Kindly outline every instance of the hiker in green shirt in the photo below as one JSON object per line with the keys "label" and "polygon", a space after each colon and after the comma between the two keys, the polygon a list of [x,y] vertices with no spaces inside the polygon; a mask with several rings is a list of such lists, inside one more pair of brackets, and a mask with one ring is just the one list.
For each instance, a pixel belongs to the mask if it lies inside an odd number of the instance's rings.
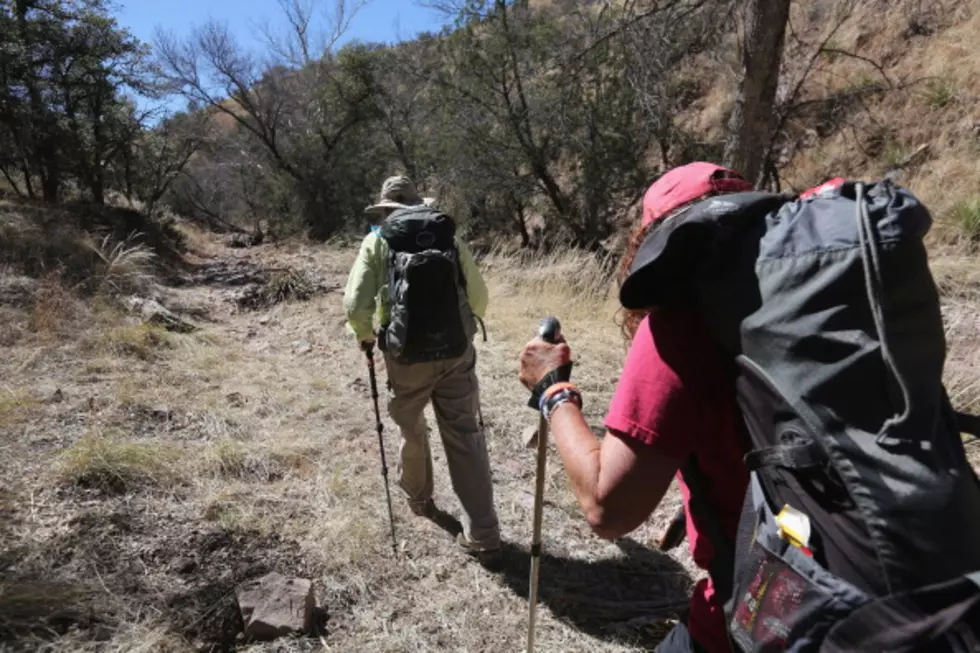
{"label": "hiker in green shirt", "polygon": [[[464,549],[478,553],[500,548],[499,522],[495,510],[486,441],[478,420],[479,393],[473,337],[488,305],[487,287],[467,245],[456,238],[453,220],[436,209],[430,199],[422,200],[410,178],[396,175],[385,180],[379,201],[365,210],[379,216],[379,222],[363,240],[345,290],[344,304],[348,328],[362,347],[373,347],[375,340],[384,355],[392,397],[388,404],[389,415],[400,428],[402,439],[397,479],[414,514],[432,519],[439,515],[433,500],[432,460],[424,409],[431,399],[445,451],[453,487],[464,511],[463,531],[456,539]],[[375,332],[375,317],[381,329]]]}

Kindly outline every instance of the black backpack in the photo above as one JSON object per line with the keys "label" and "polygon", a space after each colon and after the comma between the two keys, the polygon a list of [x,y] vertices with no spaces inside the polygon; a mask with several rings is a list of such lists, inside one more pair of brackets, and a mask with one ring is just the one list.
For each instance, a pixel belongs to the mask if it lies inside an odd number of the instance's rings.
{"label": "black backpack", "polygon": [[798,197],[752,192],[710,197],[658,226],[646,237],[620,293],[625,308],[645,308],[679,302],[696,304],[723,351],[734,357],[738,371],[734,389],[752,442],[745,459],[751,477],[736,542],[727,541],[704,502],[706,479],[692,460],[681,469],[692,495],[692,511],[710,524],[707,535],[720,553],[710,573],[723,599],[732,647],[744,651],[980,651],[980,484],[966,457],[960,431],[977,431],[977,418],[954,413],[942,382],[946,348],[940,305],[923,240],[932,223],[931,215],[912,193],[886,180],[870,184],[839,180]]}
{"label": "black backpack", "polygon": [[381,225],[379,233],[390,249],[387,264],[387,290],[390,312],[389,321],[382,328],[379,338],[380,347],[397,361],[407,364],[450,359],[462,356],[471,344],[476,331],[475,320],[469,305],[455,237],[455,222],[447,215],[424,204],[394,211]]}

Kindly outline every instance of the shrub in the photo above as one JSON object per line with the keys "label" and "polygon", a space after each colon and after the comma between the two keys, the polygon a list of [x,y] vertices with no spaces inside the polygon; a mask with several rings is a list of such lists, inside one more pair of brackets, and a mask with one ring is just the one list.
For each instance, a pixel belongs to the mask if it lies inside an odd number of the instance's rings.
{"label": "shrub", "polygon": [[924,95],[927,102],[933,109],[942,109],[954,103],[956,99],[956,94],[952,84],[948,80],[940,79],[931,80],[928,84]]}
{"label": "shrub", "polygon": [[973,249],[980,244],[980,196],[966,200],[963,200],[954,205],[950,213],[951,221],[962,239]]}
{"label": "shrub", "polygon": [[95,254],[99,261],[95,267],[91,280],[92,286],[96,291],[112,294],[143,294],[150,290],[155,283],[154,265],[156,254],[145,245],[134,242],[141,236],[137,233],[132,233],[124,240],[113,244],[109,235],[105,236],[100,244],[88,239],[84,244]]}

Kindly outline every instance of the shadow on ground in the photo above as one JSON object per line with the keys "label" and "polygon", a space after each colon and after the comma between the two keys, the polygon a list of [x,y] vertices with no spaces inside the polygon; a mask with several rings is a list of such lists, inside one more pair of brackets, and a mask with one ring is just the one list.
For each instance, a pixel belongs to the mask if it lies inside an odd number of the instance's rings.
{"label": "shadow on ground", "polygon": [[[687,606],[691,581],[683,567],[668,555],[645,547],[630,539],[621,539],[616,543],[625,555],[621,558],[609,558],[592,561],[559,557],[543,552],[540,561],[538,592],[540,602],[548,607],[557,618],[594,637],[621,642],[652,650],[672,627],[666,620],[674,618]],[[496,575],[517,595],[527,599],[529,592],[530,556],[528,549],[505,542],[499,554],[481,559],[479,563]]]}
{"label": "shadow on ground", "polygon": [[[311,578],[319,576],[318,568],[306,560],[298,543],[286,537],[252,531],[228,531],[217,526],[172,520],[162,526],[150,512],[115,503],[84,511],[69,520],[65,532],[36,546],[0,550],[0,642],[10,643],[11,649],[0,646],[0,650],[43,650],[47,641],[72,633],[72,643],[107,641],[123,624],[138,622],[141,610],[157,614],[159,624],[186,640],[196,650],[215,653],[235,651],[243,642],[244,625],[234,596],[237,585],[272,571]],[[328,605],[314,615],[320,632],[326,630]]]}
{"label": "shadow on ground", "polygon": [[[673,624],[668,621],[679,617],[688,605],[692,582],[684,568],[668,554],[643,546],[630,538],[621,538],[615,542],[624,555],[617,558],[607,558],[591,561],[556,556],[543,552],[540,560],[538,594],[540,603],[547,606],[558,619],[591,636],[652,650],[666,635]],[[474,558],[518,596],[527,599],[529,594],[530,555],[528,549],[505,541],[499,552]],[[454,536],[463,529],[453,516],[439,510],[430,520]]]}

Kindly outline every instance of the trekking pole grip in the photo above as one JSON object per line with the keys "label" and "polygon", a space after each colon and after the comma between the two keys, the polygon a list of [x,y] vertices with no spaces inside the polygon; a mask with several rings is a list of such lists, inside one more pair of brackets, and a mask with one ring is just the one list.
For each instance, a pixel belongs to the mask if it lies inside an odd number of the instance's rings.
{"label": "trekking pole grip", "polygon": [[539,325],[538,334],[542,339],[551,344],[556,344],[561,337],[561,326],[559,320],[553,316],[549,316],[542,319]]}

